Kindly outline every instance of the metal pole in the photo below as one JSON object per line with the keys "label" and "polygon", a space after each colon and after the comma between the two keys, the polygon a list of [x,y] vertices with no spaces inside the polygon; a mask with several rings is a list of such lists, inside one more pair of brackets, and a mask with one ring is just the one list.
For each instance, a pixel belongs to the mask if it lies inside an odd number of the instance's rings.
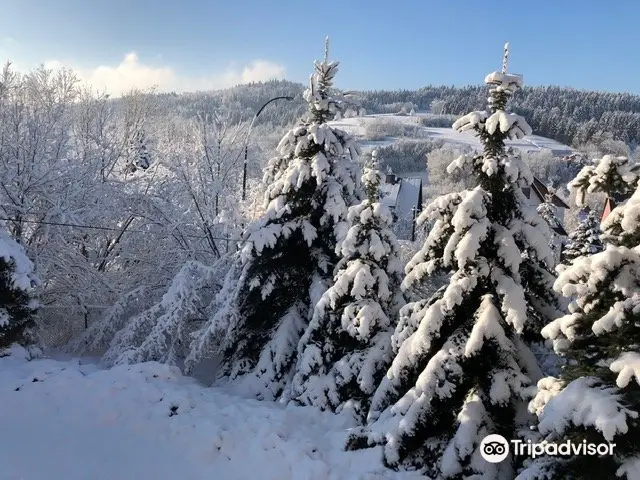
{"label": "metal pole", "polygon": [[246,200],[246,186],[247,174],[248,152],[248,145],[245,145],[244,160],[243,166],[242,185],[242,201]]}
{"label": "metal pole", "polygon": [[293,100],[293,97],[289,96],[279,96],[271,99],[266,102],[255,114],[249,127],[245,141],[245,150],[244,155],[243,174],[242,197],[244,201],[246,198],[246,184],[247,168],[248,148],[248,144],[251,132],[254,124],[256,120],[261,113],[268,104],[275,101],[280,99]]}

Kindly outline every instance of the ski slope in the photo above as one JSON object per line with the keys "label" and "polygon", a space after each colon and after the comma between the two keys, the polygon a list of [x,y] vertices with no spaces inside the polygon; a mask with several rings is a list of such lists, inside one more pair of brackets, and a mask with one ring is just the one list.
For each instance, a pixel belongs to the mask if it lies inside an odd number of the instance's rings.
{"label": "ski slope", "polygon": [[345,418],[310,408],[292,407],[236,397],[219,389],[205,388],[192,379],[181,375],[177,369],[153,362],[104,370],[78,359],[43,359],[27,362],[20,357],[22,350],[15,348],[13,356],[0,358],[0,475],[3,480],[113,480],[173,480],[222,479],[226,480],[345,479],[400,479],[423,478],[414,473],[396,473],[381,466],[379,449],[344,453],[343,447],[348,425]]}
{"label": "ski slope", "polygon": [[[365,126],[368,122],[385,121],[402,123],[411,127],[407,138],[422,138],[436,140],[441,140],[446,144],[452,144],[458,146],[466,146],[480,150],[481,145],[478,139],[470,132],[459,133],[450,128],[441,128],[427,127],[420,125],[420,117],[430,114],[402,115],[377,114],[360,117],[355,117],[337,120],[330,123],[334,126],[344,130],[360,140],[364,150],[371,149],[380,146],[391,144],[398,140],[396,136],[380,141],[364,141]],[[554,140],[536,135],[531,135],[519,140],[514,141],[506,140],[505,145],[526,152],[542,152],[547,151],[558,156],[568,155],[574,152],[572,148]]]}

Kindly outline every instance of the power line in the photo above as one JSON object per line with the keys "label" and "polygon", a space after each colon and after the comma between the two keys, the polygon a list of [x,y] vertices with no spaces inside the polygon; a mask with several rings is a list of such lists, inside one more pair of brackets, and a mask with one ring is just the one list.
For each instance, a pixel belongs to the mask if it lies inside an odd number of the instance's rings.
{"label": "power line", "polygon": [[[26,223],[59,226],[65,226],[69,227],[90,229],[108,231],[121,231],[121,229],[117,228],[92,225],[57,222],[26,220],[22,219],[19,221]],[[184,237],[202,239],[212,238],[216,240],[234,241],[239,240],[228,237],[212,237],[195,235],[185,234],[180,234]],[[128,233],[138,233],[147,234],[155,232],[140,230],[127,230]],[[13,219],[0,217],[1,221],[15,222],[17,220]],[[172,234],[167,233],[166,236],[170,236]]]}

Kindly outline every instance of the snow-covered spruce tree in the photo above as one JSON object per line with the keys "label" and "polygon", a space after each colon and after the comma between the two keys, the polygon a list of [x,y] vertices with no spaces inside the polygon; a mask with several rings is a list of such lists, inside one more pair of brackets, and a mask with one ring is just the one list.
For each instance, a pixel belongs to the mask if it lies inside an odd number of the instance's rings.
{"label": "snow-covered spruce tree", "polygon": [[611,155],[605,155],[600,159],[596,160],[594,164],[582,168],[574,180],[570,182],[569,187],[577,192],[576,199],[578,206],[583,206],[586,193],[603,192],[618,204],[627,199],[633,194],[640,181],[640,164],[634,164],[626,157],[618,157]]}
{"label": "snow-covered spruce tree", "polygon": [[553,193],[548,193],[545,197],[544,201],[538,205],[537,210],[538,213],[551,229],[551,238],[549,242],[549,246],[553,250],[555,257],[559,261],[562,245],[561,240],[556,232],[558,228],[563,229],[562,224],[558,218],[557,213],[557,207],[553,203]]}
{"label": "snow-covered spruce tree", "polygon": [[35,314],[38,306],[37,302],[33,297],[33,288],[38,283],[33,273],[33,265],[26,255],[22,246],[9,236],[4,223],[0,223],[0,356],[8,355],[8,348],[15,344],[25,347],[33,353],[37,352],[35,329]]}
{"label": "snow-covered spruce tree", "polygon": [[576,258],[591,255],[599,252],[603,250],[603,245],[601,239],[601,231],[598,219],[592,210],[588,210],[576,229],[568,235],[568,240],[564,247],[562,254],[562,265],[570,265]]}
{"label": "snow-covered spruce tree", "polygon": [[549,193],[544,200],[537,208],[538,213],[552,229],[553,229],[563,226],[557,216],[557,207],[553,203],[553,194]]}
{"label": "snow-covered spruce tree", "polygon": [[295,403],[337,411],[349,408],[360,422],[364,422],[369,406],[370,398],[389,366],[392,357],[390,337],[393,332],[393,324],[402,302],[400,290],[402,267],[398,242],[392,230],[392,217],[387,207],[380,202],[379,186],[382,178],[374,155],[364,171],[362,182],[367,199],[349,208],[348,217],[350,227],[345,237],[337,243],[336,251],[341,257],[332,285],[322,296],[316,307],[311,321],[300,341],[298,348],[298,357],[290,395]]}
{"label": "snow-covered spruce tree", "polygon": [[490,85],[489,110],[472,112],[456,121],[453,126],[458,131],[474,130],[484,145],[483,154],[470,159],[464,157],[448,166],[451,172],[467,160],[479,184],[473,189],[438,197],[421,213],[420,222],[435,221],[422,249],[407,266],[403,289],[440,271],[453,272],[449,282],[431,298],[406,307],[403,313],[411,316],[400,321],[393,339],[397,352],[390,368],[375,394],[369,414],[370,425],[352,432],[346,448],[365,448],[376,444],[383,445],[384,463],[393,468],[418,468],[430,478],[468,478],[513,479],[515,460],[511,457],[499,464],[491,464],[482,459],[478,446],[485,435],[495,432],[509,439],[518,437],[527,419],[526,405],[531,393],[531,383],[542,376],[533,354],[523,339],[523,333],[533,336],[556,312],[557,299],[551,289],[553,254],[548,246],[550,228],[528,204],[521,188],[531,183],[531,176],[519,157],[505,153],[504,139],[518,139],[532,132],[524,118],[505,111],[507,99],[522,85],[522,77],[506,73],[505,66],[502,71],[489,74],[484,81]]}
{"label": "snow-covered spruce tree", "polygon": [[554,342],[554,348],[567,359],[559,378],[547,377],[538,382],[539,393],[529,407],[539,415],[538,432],[549,442],[561,443],[570,440],[575,444],[590,443],[595,444],[614,443],[613,455],[573,455],[565,457],[541,457],[531,462],[521,475],[519,479],[588,479],[613,478],[640,479],[640,418],[640,188],[627,202],[614,209],[601,225],[608,244],[603,252],[575,258],[572,264],[560,273],[554,287],[565,296],[572,299],[568,314],[554,321],[543,329],[542,334]]}
{"label": "snow-covered spruce tree", "polygon": [[315,63],[315,71],[303,96],[308,103],[308,111],[297,126],[285,134],[278,147],[278,156],[269,161],[264,174],[266,189],[266,212],[258,221],[248,227],[241,252],[244,269],[238,301],[241,321],[232,327],[227,337],[223,366],[226,374],[232,378],[240,376],[260,398],[277,398],[291,379],[292,368],[296,361],[297,346],[316,304],[332,279],[338,257],[335,250],[338,239],[346,233],[347,208],[358,200],[355,170],[359,151],[357,145],[347,133],[327,124],[345,104],[344,99],[331,88],[338,69],[338,62],[329,62],[325,55],[325,61]]}

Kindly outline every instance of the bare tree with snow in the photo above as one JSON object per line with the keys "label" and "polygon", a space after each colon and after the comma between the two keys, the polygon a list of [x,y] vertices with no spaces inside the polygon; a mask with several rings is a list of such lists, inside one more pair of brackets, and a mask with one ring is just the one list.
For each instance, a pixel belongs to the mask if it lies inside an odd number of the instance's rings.
{"label": "bare tree with snow", "polygon": [[147,144],[146,134],[143,128],[140,128],[134,135],[130,142],[129,149],[129,161],[126,170],[132,173],[137,171],[138,169],[147,170],[151,164],[151,156]]}

